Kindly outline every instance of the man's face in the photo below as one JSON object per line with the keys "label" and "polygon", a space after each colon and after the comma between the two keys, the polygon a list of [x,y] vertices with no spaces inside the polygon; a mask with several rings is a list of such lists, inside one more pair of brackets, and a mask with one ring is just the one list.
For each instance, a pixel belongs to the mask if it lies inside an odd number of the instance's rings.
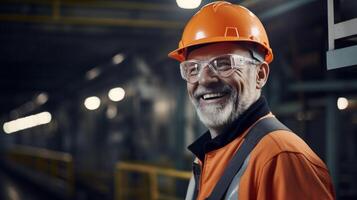
{"label": "man's face", "polygon": [[[224,78],[214,74],[208,66],[203,68],[199,80],[195,83],[187,83],[187,88],[189,96],[195,107],[200,119],[208,128],[217,129],[221,129],[228,124],[235,120],[242,113],[254,102],[259,98],[260,92],[256,87],[257,75],[256,65],[248,65],[250,66],[245,66],[241,69],[236,69],[233,74],[228,77]],[[194,50],[189,53],[188,59],[192,59],[206,61],[214,57],[226,54],[235,54],[249,58],[251,58],[251,53],[247,50],[234,43],[225,42],[227,43],[218,43],[210,44]]]}

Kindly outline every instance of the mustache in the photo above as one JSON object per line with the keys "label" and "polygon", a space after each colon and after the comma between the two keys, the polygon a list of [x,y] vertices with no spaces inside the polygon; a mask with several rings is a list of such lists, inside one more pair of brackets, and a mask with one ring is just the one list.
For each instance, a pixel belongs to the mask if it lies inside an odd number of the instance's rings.
{"label": "mustache", "polygon": [[224,93],[228,93],[232,92],[233,88],[232,90],[231,86],[224,84],[219,84],[221,85],[216,85],[208,87],[199,85],[193,94],[193,96],[197,99],[198,99],[205,94],[212,93],[219,93],[217,92]]}

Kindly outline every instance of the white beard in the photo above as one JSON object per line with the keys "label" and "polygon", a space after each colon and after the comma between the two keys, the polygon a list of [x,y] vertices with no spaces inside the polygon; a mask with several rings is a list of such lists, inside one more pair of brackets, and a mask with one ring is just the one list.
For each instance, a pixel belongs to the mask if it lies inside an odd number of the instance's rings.
{"label": "white beard", "polygon": [[211,104],[205,105],[203,109],[199,104],[198,100],[190,97],[191,101],[193,104],[201,121],[207,128],[211,129],[222,128],[236,120],[243,112],[249,108],[251,104],[255,102],[260,96],[260,92],[254,91],[252,88],[247,94],[243,94],[238,97],[238,93],[235,89],[230,89],[230,96],[228,100],[224,103]]}
{"label": "white beard", "polygon": [[[204,108],[201,107],[197,98],[189,96],[192,102],[196,109],[198,115],[203,124],[209,129],[220,129],[225,126],[232,123],[234,121],[258,99],[260,95],[260,91],[255,89],[255,72],[251,67],[251,71],[248,71],[246,80],[251,82],[247,83],[244,91],[239,91],[239,97],[237,90],[225,84],[220,87],[218,91],[229,91],[230,98],[226,102],[222,103],[213,104],[208,104],[204,105]],[[203,88],[196,89],[202,91],[209,90],[209,89],[201,87]],[[199,94],[201,92],[195,91]]]}
{"label": "white beard", "polygon": [[233,121],[237,117],[236,114],[235,101],[237,95],[231,94],[231,96],[228,101],[224,104],[216,104],[206,105],[204,109],[203,109],[195,104],[196,110],[199,117],[203,124],[204,124],[208,127],[217,128],[215,127],[220,127]]}

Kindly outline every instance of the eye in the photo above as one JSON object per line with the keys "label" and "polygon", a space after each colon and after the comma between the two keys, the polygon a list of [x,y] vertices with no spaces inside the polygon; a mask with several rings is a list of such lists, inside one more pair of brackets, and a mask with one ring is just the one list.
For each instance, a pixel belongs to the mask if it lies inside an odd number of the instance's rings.
{"label": "eye", "polygon": [[232,67],[231,59],[228,57],[222,57],[218,58],[212,61],[211,64],[217,71],[223,71],[230,70]]}
{"label": "eye", "polygon": [[197,75],[199,70],[198,67],[199,65],[196,63],[187,63],[186,68],[186,74],[190,76],[192,76]]}

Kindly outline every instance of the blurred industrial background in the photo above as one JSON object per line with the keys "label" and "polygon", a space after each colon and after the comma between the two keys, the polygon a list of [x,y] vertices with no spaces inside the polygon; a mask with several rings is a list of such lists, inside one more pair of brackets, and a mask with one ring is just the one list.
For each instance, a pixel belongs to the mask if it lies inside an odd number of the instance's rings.
{"label": "blurred industrial background", "polygon": [[[176,48],[183,28],[188,19],[199,9],[181,9],[174,0],[9,0],[0,0],[0,123],[0,199],[22,200],[53,199],[183,199],[191,166],[192,156],[186,149],[187,145],[205,131],[187,97],[185,83],[180,77],[178,63],[167,58],[167,53]],[[357,27],[357,0],[235,0],[230,2],[244,5],[253,11],[262,21],[266,27],[275,56],[271,69],[271,74],[264,93],[275,115],[303,138],[328,165],[333,177],[338,199],[344,200],[357,199]],[[203,0],[201,6],[211,1]]]}

